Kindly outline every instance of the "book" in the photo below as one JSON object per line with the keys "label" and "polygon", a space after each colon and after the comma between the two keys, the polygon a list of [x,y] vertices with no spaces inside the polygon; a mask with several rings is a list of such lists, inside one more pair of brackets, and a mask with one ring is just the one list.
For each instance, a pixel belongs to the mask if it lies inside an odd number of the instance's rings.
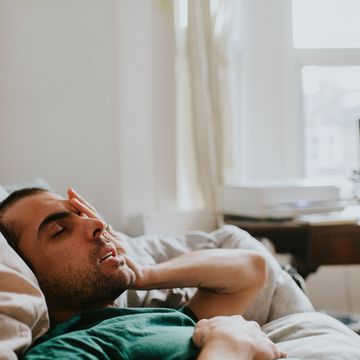
{"label": "book", "polygon": [[297,216],[294,220],[299,223],[306,224],[314,226],[331,225],[343,225],[350,224],[359,225],[360,216],[354,213],[352,214],[344,210],[344,211],[313,214],[303,215]]}

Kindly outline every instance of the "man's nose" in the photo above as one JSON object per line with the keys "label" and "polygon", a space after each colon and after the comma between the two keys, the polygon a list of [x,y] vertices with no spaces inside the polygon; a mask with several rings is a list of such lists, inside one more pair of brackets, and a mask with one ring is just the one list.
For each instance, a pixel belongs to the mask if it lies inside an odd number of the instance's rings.
{"label": "man's nose", "polygon": [[89,240],[93,240],[97,239],[102,235],[106,228],[106,224],[102,219],[92,218],[88,218],[86,219],[87,223],[86,231],[87,233],[87,237]]}

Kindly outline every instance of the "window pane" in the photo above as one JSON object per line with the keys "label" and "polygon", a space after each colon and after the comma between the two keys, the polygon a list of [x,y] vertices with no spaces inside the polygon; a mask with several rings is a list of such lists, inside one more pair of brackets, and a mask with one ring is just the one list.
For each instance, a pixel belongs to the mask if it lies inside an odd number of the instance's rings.
{"label": "window pane", "polygon": [[360,47],[360,23],[359,19],[360,7],[360,0],[292,0],[293,10],[293,43],[296,48],[356,48]]}
{"label": "window pane", "polygon": [[302,77],[303,81],[305,132],[305,168],[307,177],[338,178],[349,177],[353,169],[359,168],[359,134],[358,123],[360,116],[360,67],[327,67],[309,66],[303,68]]}

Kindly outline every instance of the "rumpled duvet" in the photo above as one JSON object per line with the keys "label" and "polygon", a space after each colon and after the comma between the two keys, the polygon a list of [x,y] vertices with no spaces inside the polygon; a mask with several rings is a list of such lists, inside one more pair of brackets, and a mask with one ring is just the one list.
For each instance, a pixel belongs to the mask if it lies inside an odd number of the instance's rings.
{"label": "rumpled duvet", "polygon": [[325,314],[317,312],[307,312],[288,315],[272,321],[262,327],[262,330],[267,333],[271,340],[279,345],[289,356],[296,357],[303,360],[356,360],[360,359],[360,337],[354,332],[346,326],[337,320]]}
{"label": "rumpled duvet", "polygon": [[[274,342],[287,352],[289,357],[294,357],[304,360],[360,360],[360,337],[344,325],[328,315],[316,312],[307,297],[288,274],[282,270],[279,264],[269,251],[257,240],[244,231],[232,225],[228,225],[212,233],[193,232],[177,236],[144,236],[132,238],[120,233],[120,237],[129,255],[139,262],[146,264],[161,262],[193,250],[224,248],[240,248],[257,250],[263,253],[267,260],[268,274],[268,282],[244,315],[246,319],[257,321]],[[185,304],[196,290],[194,289],[172,289],[168,290],[134,291],[130,289],[117,299],[117,304],[121,306],[142,306],[179,307]]]}

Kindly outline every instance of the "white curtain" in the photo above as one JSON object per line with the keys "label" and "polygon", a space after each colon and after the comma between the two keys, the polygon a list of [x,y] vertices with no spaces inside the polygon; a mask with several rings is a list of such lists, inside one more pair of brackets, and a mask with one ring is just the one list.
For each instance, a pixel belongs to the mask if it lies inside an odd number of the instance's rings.
{"label": "white curtain", "polygon": [[233,35],[233,0],[189,0],[187,25],[184,30],[184,50],[179,52],[178,71],[178,89],[181,93],[183,101],[178,102],[179,112],[179,148],[182,153],[180,161],[183,165],[183,179],[182,184],[186,189],[189,200],[191,206],[196,207],[202,206],[217,211],[219,206],[218,189],[226,177],[227,169],[232,166],[233,127],[234,123],[231,100],[231,83],[233,79],[233,68],[231,60]]}

